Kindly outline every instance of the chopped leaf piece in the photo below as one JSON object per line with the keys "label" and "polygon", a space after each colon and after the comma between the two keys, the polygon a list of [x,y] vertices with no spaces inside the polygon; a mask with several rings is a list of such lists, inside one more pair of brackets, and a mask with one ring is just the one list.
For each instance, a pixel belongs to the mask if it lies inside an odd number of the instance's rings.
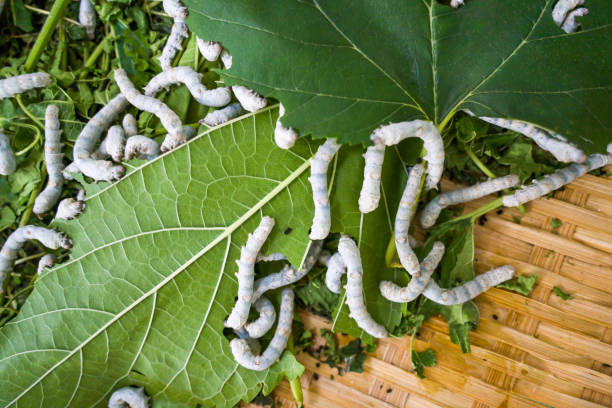
{"label": "chopped leaf piece", "polygon": [[525,275],[520,275],[515,279],[504,282],[495,287],[500,288],[506,289],[528,296],[531,292],[537,280],[538,275],[534,274],[529,276]]}
{"label": "chopped leaf piece", "polygon": [[553,292],[564,301],[568,301],[567,300],[572,298],[573,297],[569,294],[563,291],[563,290],[556,286],[553,287]]}
{"label": "chopped leaf piece", "polygon": [[437,361],[433,349],[428,349],[422,352],[418,352],[412,349],[411,358],[413,366],[416,373],[419,378],[424,379],[425,377],[423,371],[423,367],[431,367],[436,365]]}
{"label": "chopped leaf piece", "polygon": [[560,228],[562,225],[563,224],[561,220],[557,218],[553,218],[550,222],[550,226],[555,229]]}

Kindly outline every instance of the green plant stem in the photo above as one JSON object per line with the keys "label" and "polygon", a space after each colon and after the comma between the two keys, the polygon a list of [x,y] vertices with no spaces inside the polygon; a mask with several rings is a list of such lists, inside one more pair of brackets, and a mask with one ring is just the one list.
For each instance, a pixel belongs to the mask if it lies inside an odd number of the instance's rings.
{"label": "green plant stem", "polygon": [[34,147],[38,142],[41,139],[42,135],[40,129],[34,125],[16,122],[10,122],[10,125],[29,129],[35,132],[35,137],[33,141],[27,146],[23,149],[15,153],[15,156],[20,156],[26,153]]}
{"label": "green plant stem", "polygon": [[95,48],[89,56],[85,62],[80,73],[79,78],[82,79],[86,77],[88,72],[88,69],[94,65],[96,61],[102,53],[104,51],[104,47],[108,41],[112,38],[112,33],[108,33],[102,40]]}
{"label": "green plant stem", "polygon": [[26,71],[29,72],[33,71],[48,43],[52,35],[52,34],[63,15],[67,6],[71,0],[56,0],[53,5],[47,18],[27,58],[24,66]]}
{"label": "green plant stem", "polygon": [[442,226],[468,219],[474,220],[482,215],[494,210],[503,205],[502,197],[500,197],[484,205],[469,213],[460,216],[446,222],[437,227],[442,227]]}
{"label": "green plant stem", "polygon": [[29,198],[24,212],[18,226],[20,227],[24,226],[28,224],[31,217],[34,204],[36,197],[39,195],[43,188],[47,175],[46,167],[45,167],[44,162],[41,171],[41,179],[38,185],[32,192]]}
{"label": "green plant stem", "polygon": [[15,99],[22,110],[36,125],[40,127],[40,129],[44,129],[44,124],[33,114],[27,108],[23,103],[22,98],[21,100],[21,95],[15,95]]}
{"label": "green plant stem", "polygon": [[497,177],[492,171],[488,169],[484,163],[478,158],[469,145],[465,144],[464,149],[468,156],[481,171],[490,178],[495,178]]}
{"label": "green plant stem", "polygon": [[[299,376],[289,381],[292,392],[298,408],[303,408],[303,394],[300,380]],[[287,347],[290,352],[295,355],[294,348],[293,336],[291,335],[289,339]]]}

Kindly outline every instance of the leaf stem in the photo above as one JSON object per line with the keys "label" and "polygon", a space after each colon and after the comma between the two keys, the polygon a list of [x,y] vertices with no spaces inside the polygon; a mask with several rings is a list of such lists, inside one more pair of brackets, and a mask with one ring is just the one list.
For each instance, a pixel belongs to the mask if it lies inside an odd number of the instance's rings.
{"label": "leaf stem", "polygon": [[33,114],[27,108],[23,103],[22,98],[21,100],[21,95],[15,95],[15,99],[22,110],[34,123],[42,129],[44,129],[44,124]]}
{"label": "leaf stem", "polygon": [[56,0],[53,5],[48,16],[32,48],[29,53],[25,63],[25,71],[30,72],[34,69],[47,45],[52,35],[52,34],[63,15],[66,8],[70,1],[71,0]]}
{"label": "leaf stem", "polygon": [[100,41],[96,47],[92,52],[85,62],[80,73],[79,78],[82,79],[86,77],[89,68],[93,66],[98,58],[102,53],[104,51],[104,47],[109,40],[113,36],[112,32],[108,34]]}
{"label": "leaf stem", "polygon": [[20,227],[24,226],[28,224],[31,217],[35,200],[42,190],[47,176],[46,166],[43,161],[41,172],[41,179],[38,185],[31,193],[26,206],[26,209],[23,214],[18,226]]}
{"label": "leaf stem", "polygon": [[[303,408],[303,394],[300,380],[300,376],[299,376],[289,381],[292,392],[298,408]],[[292,334],[289,338],[287,349],[295,356],[294,350],[294,346],[293,335]]]}
{"label": "leaf stem", "polygon": [[468,156],[481,171],[490,178],[496,178],[497,176],[489,169],[487,167],[476,155],[468,144],[464,144],[464,149]]}

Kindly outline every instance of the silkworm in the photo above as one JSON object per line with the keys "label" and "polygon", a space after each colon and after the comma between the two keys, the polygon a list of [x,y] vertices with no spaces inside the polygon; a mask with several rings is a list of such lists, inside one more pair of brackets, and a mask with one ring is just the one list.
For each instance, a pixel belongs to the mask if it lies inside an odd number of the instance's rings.
{"label": "silkworm", "polygon": [[417,202],[416,198],[420,188],[420,184],[424,169],[422,165],[416,164],[410,171],[408,179],[402,196],[398,208],[395,221],[395,243],[400,262],[404,268],[411,276],[419,273],[419,262],[410,244],[409,233],[409,228]]}
{"label": "silkworm", "polygon": [[225,69],[229,69],[232,67],[233,63],[233,59],[231,54],[225,49],[223,49],[220,56],[223,66],[224,64]]}
{"label": "silkworm", "polygon": [[245,110],[249,112],[256,112],[266,107],[268,102],[267,99],[251,89],[241,85],[235,85],[231,87],[233,92],[237,99]]}
{"label": "silkworm", "polygon": [[162,54],[159,58],[163,71],[169,70],[172,66],[172,62],[178,51],[182,50],[182,40],[188,37],[188,28],[185,22],[188,13],[186,8],[177,0],[164,0],[163,5],[165,12],[172,17],[174,21],[167,41],[162,51]]}
{"label": "silkworm", "polygon": [[145,160],[151,160],[160,155],[160,145],[154,140],[145,136],[139,135],[128,137],[125,147],[125,160],[132,160],[134,157]]}
{"label": "silkworm", "polygon": [[313,241],[310,245],[302,266],[296,271],[294,267],[290,265],[285,265],[279,272],[270,274],[254,282],[252,300],[255,301],[261,297],[265,292],[289,285],[302,279],[312,268],[316,263],[322,248],[322,241]]}
{"label": "silkworm", "polygon": [[11,174],[15,171],[16,167],[16,160],[15,156],[11,147],[10,141],[6,135],[0,130],[0,175],[7,175]]}
{"label": "silkworm", "polygon": [[52,80],[49,74],[42,72],[19,75],[11,77],[6,79],[0,80],[0,99],[9,98],[13,96],[36,88],[45,87],[51,84]]}
{"label": "silkworm", "polygon": [[445,248],[442,242],[436,241],[433,246],[430,252],[420,264],[420,274],[414,274],[407,286],[401,287],[390,281],[380,281],[379,288],[382,296],[393,302],[402,303],[406,303],[415,299],[422,293],[429,282],[431,277],[441,260],[444,254]]}
{"label": "silkworm", "polygon": [[358,326],[363,330],[374,337],[379,338],[383,338],[388,336],[387,330],[381,325],[374,320],[367,310],[364,302],[363,291],[363,269],[359,249],[353,240],[344,234],[339,240],[338,250],[347,269],[347,274],[346,297],[350,312],[350,317],[354,319]]}
{"label": "silkworm", "polygon": [[470,281],[460,286],[450,289],[442,289],[435,281],[430,280],[422,294],[429,299],[441,305],[452,305],[464,303],[487,291],[490,288],[512,278],[516,270],[512,266],[506,265],[501,267],[490,270],[487,272],[479,275]]}
{"label": "silkworm", "polygon": [[584,0],[559,0],[554,7],[552,12],[552,16],[553,20],[557,26],[561,27],[568,16],[568,12],[569,13],[577,7],[584,4]]}
{"label": "silkworm", "polygon": [[126,406],[130,408],[149,408],[150,406],[149,402],[150,398],[145,394],[144,387],[137,388],[135,387],[124,387],[115,391],[111,396],[108,403],[108,408],[125,408]]}
{"label": "silkworm", "polygon": [[124,129],[122,126],[114,125],[108,130],[107,135],[98,148],[92,155],[92,158],[97,159],[106,159],[110,156],[114,162],[120,162],[123,158],[126,141],[126,137]]}
{"label": "silkworm", "polygon": [[569,34],[575,32],[580,27],[580,23],[576,22],[576,17],[580,17],[585,16],[589,14],[589,10],[585,8],[578,8],[578,9],[571,11],[564,22],[561,27],[563,31]]}
{"label": "silkworm", "polygon": [[40,258],[37,268],[37,273],[40,277],[41,273],[43,273],[44,269],[53,267],[57,261],[57,257],[53,254],[46,254]]}
{"label": "silkworm", "polygon": [[279,116],[276,123],[274,134],[274,139],[277,146],[283,149],[289,149],[293,147],[299,136],[299,133],[295,129],[288,127],[283,126],[280,119],[284,116],[285,112],[284,106],[280,103],[279,110]]}
{"label": "silkworm", "polygon": [[128,137],[133,136],[138,134],[138,125],[137,121],[134,116],[129,113],[123,116],[122,125],[126,137]]}
{"label": "silkworm", "polygon": [[325,278],[325,282],[328,289],[332,292],[337,294],[341,293],[342,277],[346,272],[346,267],[339,252],[336,252],[327,259],[325,263],[327,267]]}
{"label": "silkworm", "polygon": [[450,4],[452,8],[457,8],[464,4],[464,0],[451,0]]}
{"label": "silkworm", "polygon": [[244,327],[251,338],[259,338],[264,336],[272,327],[276,318],[276,313],[272,302],[266,297],[262,296],[253,304],[259,313],[259,317],[255,321],[246,323]]}
{"label": "silkworm", "polygon": [[191,68],[186,66],[179,66],[164,71],[151,79],[144,89],[145,96],[153,97],[163,89],[167,89],[172,85],[183,84],[187,87],[194,99],[204,106],[221,107],[226,105],[231,101],[232,93],[231,88],[221,87],[209,90],[201,82],[202,75],[198,73]]}
{"label": "silkworm", "polygon": [[188,13],[187,8],[182,4],[180,0],[163,0],[162,4],[165,12],[173,19],[186,20]]}
{"label": "silkworm", "polygon": [[45,162],[48,174],[48,181],[46,186],[42,192],[37,196],[33,208],[33,212],[38,215],[42,215],[54,207],[62,193],[62,188],[64,181],[62,170],[64,169],[61,139],[62,130],[60,130],[59,109],[56,105],[48,105],[45,112],[45,133],[44,154]]}
{"label": "silkworm", "polygon": [[51,229],[29,225],[18,228],[10,234],[0,251],[0,292],[7,273],[12,267],[14,260],[17,258],[19,250],[23,247],[24,243],[29,240],[37,240],[44,246],[51,249],[63,248],[68,249],[72,248],[72,240],[62,233]]}
{"label": "silkworm", "polygon": [[76,162],[72,162],[64,168],[62,172],[62,174],[65,180],[74,180],[74,178],[71,174],[80,174],[81,172],[77,165],[76,166]]}
{"label": "silkworm", "polygon": [[183,126],[183,135],[187,141],[194,137],[197,133],[196,129],[193,128],[189,126]]}
{"label": "silkworm", "polygon": [[517,175],[508,175],[506,176],[497,178],[468,187],[446,192],[438,195],[428,203],[423,210],[420,219],[421,225],[425,228],[429,228],[434,225],[442,209],[454,205],[478,199],[502,190],[513,187],[520,182]]}
{"label": "silkworm", "polygon": [[96,180],[102,180],[109,181],[118,179],[124,174],[125,170],[122,166],[115,166],[111,161],[97,160],[90,158],[102,134],[128,105],[128,101],[123,95],[119,94],[113,98],[110,102],[94,115],[82,130],[74,144],[73,153],[75,163],[78,168],[83,174]]}
{"label": "silkworm", "polygon": [[274,335],[270,343],[262,355],[254,355],[246,340],[242,339],[233,339],[230,343],[231,350],[236,362],[242,366],[251,370],[261,371],[267,369],[279,359],[281,354],[286,347],[290,333],[293,319],[294,301],[294,292],[289,288],[285,288],[282,293],[282,297],[278,322]]}
{"label": "silkworm", "polygon": [[261,345],[257,338],[251,338],[246,330],[245,331],[244,327],[238,330],[234,330],[234,332],[240,339],[244,339],[247,343],[249,347],[253,354],[258,355],[260,354],[261,350]]}
{"label": "silkworm", "polygon": [[242,107],[241,103],[233,103],[221,109],[216,110],[208,113],[200,122],[210,127],[214,127],[222,124],[245,113],[246,113]]}
{"label": "silkworm", "polygon": [[256,263],[261,262],[287,261],[287,256],[282,253],[273,253],[269,255],[266,255],[258,254],[256,261]]}
{"label": "silkworm", "polygon": [[363,156],[365,160],[363,183],[360,193],[359,200],[359,208],[361,213],[368,213],[373,211],[378,207],[380,198],[380,184],[385,151],[385,144],[376,144],[367,148],[366,152]]}
{"label": "silkworm", "polygon": [[55,217],[56,219],[69,220],[77,218],[83,211],[85,206],[84,201],[76,199],[70,197],[63,200],[59,203]]}
{"label": "silkworm", "polygon": [[427,152],[424,159],[427,163],[427,175],[425,185],[427,189],[431,189],[436,188],[441,178],[444,166],[444,162],[445,154],[443,141],[439,132],[433,123],[421,120],[414,120],[407,122],[394,123],[380,127],[373,132],[370,139],[377,144],[383,144],[387,146],[396,145],[406,138],[415,137],[423,140],[423,145]]}
{"label": "silkworm", "polygon": [[333,138],[329,138],[321,145],[320,145],[311,162],[311,175],[309,178],[313,191],[314,211],[314,216],[310,234],[310,240],[322,240],[328,236],[331,226],[331,219],[329,198],[327,184],[327,172],[330,162],[341,146]]}
{"label": "silkworm", "polygon": [[123,69],[115,69],[115,80],[125,98],[134,106],[140,110],[152,113],[159,118],[163,126],[169,132],[162,144],[161,151],[165,152],[173,149],[179,145],[185,142],[181,120],[177,114],[165,104],[159,100],[152,97],[141,94],[134,86]]}
{"label": "silkworm", "polygon": [[79,22],[85,27],[86,33],[90,40],[94,39],[95,35],[96,23],[96,13],[95,9],[90,0],[80,0],[79,14],[78,17]]}
{"label": "silkworm", "polygon": [[239,269],[237,274],[238,282],[238,298],[235,305],[225,323],[225,327],[230,327],[236,329],[243,327],[247,320],[252,300],[254,281],[254,267],[256,258],[275,223],[274,219],[265,215],[259,225],[252,234],[249,234],[246,244],[242,247],[240,259],[236,261]]}
{"label": "silkworm", "polygon": [[218,60],[223,48],[218,42],[207,41],[203,40],[196,36],[196,42],[200,52],[205,59],[209,61],[213,62]]}
{"label": "silkworm", "polygon": [[588,157],[587,161],[584,164],[574,163],[562,169],[557,170],[552,173],[534,181],[530,185],[524,186],[512,194],[503,196],[503,205],[507,207],[516,207],[546,195],[555,190],[569,183],[588,172],[604,166],[612,162],[612,156],[599,154],[595,154]]}

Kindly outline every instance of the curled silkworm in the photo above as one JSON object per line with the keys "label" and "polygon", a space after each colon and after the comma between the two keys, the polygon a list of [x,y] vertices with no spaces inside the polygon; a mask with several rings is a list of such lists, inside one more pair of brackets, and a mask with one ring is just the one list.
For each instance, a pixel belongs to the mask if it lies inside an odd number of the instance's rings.
{"label": "curled silkworm", "polygon": [[221,53],[223,49],[221,45],[217,42],[207,41],[203,40],[196,36],[197,45],[202,56],[207,60],[212,62],[218,60]]}
{"label": "curled silkworm", "polygon": [[115,80],[125,98],[134,106],[143,111],[149,112],[157,116],[168,133],[161,147],[162,152],[168,151],[173,149],[185,141],[182,124],[178,115],[164,103],[159,100],[152,97],[141,94],[134,86],[123,69],[115,69]]}
{"label": "curled silkworm", "polygon": [[186,20],[188,13],[187,8],[182,4],[180,0],[163,0],[163,7],[165,12],[173,19]]}
{"label": "curled silkworm", "polygon": [[446,192],[437,196],[428,203],[423,210],[420,218],[421,224],[424,228],[429,228],[434,225],[442,209],[454,205],[478,199],[505,189],[513,187],[520,181],[517,175],[508,175],[506,176],[497,178],[473,185],[468,187]]}
{"label": "curled silkworm", "polygon": [[154,140],[145,136],[140,135],[136,135],[128,138],[125,145],[125,159],[130,160],[135,157],[140,159],[151,160],[160,155],[160,145]]}
{"label": "curled silkworm", "polygon": [[342,281],[342,277],[346,272],[346,267],[339,252],[336,252],[327,259],[325,263],[327,267],[325,278],[325,282],[327,287],[330,291],[334,293],[339,294],[341,290]]}
{"label": "curled silkworm", "polygon": [[588,9],[584,8],[575,8],[584,4],[584,0],[559,0],[553,9],[552,14],[553,21],[567,33],[575,32],[579,26],[575,19],[577,16],[583,16],[588,14]]}
{"label": "curled silkworm", "polygon": [[282,297],[278,322],[274,335],[270,343],[261,356],[254,355],[246,340],[242,339],[235,339],[230,342],[232,353],[237,363],[246,368],[253,370],[259,371],[267,369],[279,359],[281,354],[286,347],[291,330],[293,317],[294,301],[294,292],[289,288],[285,288],[282,293]]}
{"label": "curled silkworm", "polygon": [[311,175],[309,179],[313,190],[314,212],[314,216],[310,234],[310,239],[315,240],[321,240],[327,237],[330,231],[331,223],[330,205],[327,184],[327,171],[330,163],[334,156],[341,147],[333,138],[328,138],[318,149],[311,163]]}
{"label": "curled silkworm", "polygon": [[15,156],[11,147],[10,141],[6,135],[0,130],[0,175],[7,175],[11,174],[15,171],[16,167],[16,160]]}
{"label": "curled silkworm", "polygon": [[457,8],[464,4],[464,0],[451,0],[450,4],[452,8]]}
{"label": "curled silkworm", "polygon": [[233,59],[231,54],[225,49],[223,49],[220,56],[222,62],[225,68],[225,69],[229,69],[232,67],[233,63]]}
{"label": "curled silkworm", "polygon": [[233,103],[221,109],[216,110],[209,113],[200,121],[210,127],[214,127],[222,124],[245,113],[245,112],[240,103]]}
{"label": "curled silkworm", "polygon": [[138,125],[137,121],[135,117],[129,113],[123,116],[122,125],[126,137],[128,137],[133,136],[138,134]]}
{"label": "curled silkworm", "polygon": [[440,262],[444,254],[445,248],[442,242],[436,241],[433,246],[430,252],[420,264],[420,274],[414,274],[406,287],[401,287],[390,281],[380,281],[379,288],[382,296],[393,302],[402,303],[410,302],[420,295],[428,284],[433,273]]}
{"label": "curled silkworm", "polygon": [[150,408],[149,400],[150,398],[146,395],[143,387],[138,388],[134,387],[124,387],[115,391],[111,396],[108,403],[108,408],[126,408],[126,406],[130,408]]}
{"label": "curled silkworm", "polygon": [[57,261],[57,257],[53,254],[47,254],[43,256],[40,258],[37,269],[37,274],[40,275],[43,273],[44,269],[53,267],[56,263]]}
{"label": "curled silkworm", "polygon": [[363,156],[365,160],[364,174],[363,183],[359,198],[359,208],[361,213],[368,213],[373,211],[378,207],[380,198],[380,184],[385,151],[385,144],[376,144],[367,148],[366,152]]}
{"label": "curled silkworm", "polygon": [[45,112],[45,133],[44,154],[45,162],[48,173],[48,181],[46,187],[36,198],[33,208],[33,212],[38,215],[44,214],[55,206],[62,192],[62,188],[64,181],[62,170],[64,169],[61,139],[61,134],[59,118],[59,108],[54,105],[48,105]]}
{"label": "curled silkworm", "polygon": [[515,272],[515,270],[512,266],[507,265],[490,270],[487,272],[479,275],[470,281],[460,286],[450,289],[441,289],[438,284],[431,279],[422,294],[429,299],[439,304],[446,305],[452,305],[464,303],[472,299],[491,288],[507,280],[511,279]]}
{"label": "curled silkworm", "polygon": [[113,165],[111,161],[97,160],[90,158],[102,134],[128,105],[126,98],[119,94],[113,98],[110,102],[94,115],[81,131],[74,145],[73,152],[74,160],[78,168],[83,174],[96,180],[102,180],[109,181],[118,179],[124,174],[125,170],[123,167]]}
{"label": "curled silkworm", "polygon": [[397,212],[395,222],[395,242],[398,256],[403,267],[411,276],[419,273],[419,262],[410,244],[409,233],[410,224],[417,204],[416,198],[419,191],[421,179],[425,170],[421,164],[416,164],[410,171],[409,175]]}
{"label": "curled silkworm", "polygon": [[561,27],[563,31],[569,34],[575,32],[580,27],[580,23],[576,22],[576,17],[580,17],[588,15],[589,10],[585,8],[578,8],[578,9],[571,11],[564,22]]}
{"label": "curled silkworm", "polygon": [[584,164],[574,163],[562,169],[557,170],[552,173],[534,181],[530,184],[522,187],[512,194],[503,196],[503,204],[507,207],[516,207],[546,195],[555,190],[569,183],[588,172],[604,166],[612,162],[612,156],[599,154],[595,154],[588,157],[587,161]]}
{"label": "curled silkworm", "polygon": [[273,253],[269,255],[266,255],[258,254],[256,261],[256,263],[261,262],[287,261],[287,256],[282,253]]}
{"label": "curled silkworm", "polygon": [[276,318],[276,313],[272,302],[267,298],[262,296],[253,304],[259,313],[259,317],[255,321],[246,323],[244,327],[251,338],[259,338],[264,336],[272,327]]}
{"label": "curled silkworm", "polygon": [[97,159],[106,159],[110,156],[114,162],[121,162],[122,158],[123,158],[126,141],[126,137],[124,129],[122,126],[114,125],[116,126],[111,126],[107,133],[107,135],[98,148],[92,155],[92,158]]}
{"label": "curled silkworm", "polygon": [[235,85],[231,87],[237,99],[245,110],[251,112],[256,112],[266,107],[268,102],[267,99],[251,89],[241,85]]}
{"label": "curled silkworm", "polygon": [[74,199],[70,197],[63,200],[59,203],[55,217],[56,219],[69,220],[77,218],[83,211],[85,206],[83,200]]}
{"label": "curled silkworm", "polygon": [[0,99],[9,98],[32,89],[49,86],[52,80],[49,74],[42,72],[37,72],[35,73],[25,74],[11,77],[6,79],[0,80]]}
{"label": "curled silkworm", "polygon": [[10,234],[0,252],[0,292],[7,273],[11,268],[20,250],[26,241],[31,240],[37,240],[44,246],[51,249],[63,248],[68,249],[72,248],[72,240],[62,233],[55,230],[29,225],[17,228],[14,232]]}
{"label": "curled silkworm", "polygon": [[436,188],[441,178],[444,166],[444,157],[445,159],[444,145],[439,131],[433,123],[421,120],[415,120],[407,122],[393,123],[380,127],[373,132],[371,139],[374,143],[388,146],[397,144],[406,138],[415,137],[423,140],[423,145],[427,152],[424,159],[427,163],[427,176],[425,184],[427,189],[431,189]]}
{"label": "curled silkworm", "polygon": [[299,136],[298,132],[294,129],[283,126],[280,119],[284,116],[285,112],[284,106],[280,103],[279,110],[279,116],[276,123],[274,134],[274,139],[277,146],[283,149],[290,149],[295,143]]}
{"label": "curled silkworm", "polygon": [[87,35],[90,40],[94,39],[95,35],[96,23],[96,13],[95,9],[90,0],[80,0],[79,14],[78,17],[79,23],[81,23],[85,28]]}
{"label": "curled silkworm", "polygon": [[312,241],[302,265],[296,272],[294,267],[290,265],[285,265],[281,271],[266,276],[255,281],[253,292],[252,301],[255,301],[261,297],[265,292],[289,285],[302,279],[312,268],[316,263],[322,248],[322,241]]}
{"label": "curled silkworm", "polygon": [[196,101],[205,106],[218,107],[225,106],[231,101],[232,93],[230,88],[222,87],[209,90],[201,82],[202,75],[198,73],[191,68],[186,66],[180,66],[178,67],[170,68],[152,78],[144,89],[144,94],[150,97],[154,97],[157,93],[163,89],[168,89],[171,85],[184,84],[188,89]]}
{"label": "curled silkworm", "polygon": [[374,320],[367,310],[365,304],[363,294],[363,269],[359,249],[353,240],[344,234],[339,240],[338,250],[347,269],[347,274],[346,297],[350,312],[350,317],[354,319],[358,326],[367,333],[377,338],[386,338],[388,334],[385,328]]}
{"label": "curled silkworm", "polygon": [[273,227],[275,222],[273,218],[264,215],[259,225],[252,234],[249,234],[246,244],[242,247],[240,259],[236,261],[239,269],[237,274],[238,282],[238,298],[224,326],[236,329],[243,327],[247,320],[252,301],[254,281],[254,267],[256,258]]}
{"label": "curled silkworm", "polygon": [[261,350],[261,345],[258,339],[250,337],[248,332],[243,328],[236,330],[234,328],[234,332],[240,339],[244,339],[247,343],[249,347],[253,354],[258,355],[260,354]]}
{"label": "curled silkworm", "polygon": [[188,14],[187,12],[187,8],[183,6],[179,0],[163,0],[163,6],[165,11],[174,21],[171,30],[171,32],[159,58],[163,72],[171,68],[173,60],[178,51],[182,50],[182,43],[183,39],[188,37],[188,28],[185,22]]}

